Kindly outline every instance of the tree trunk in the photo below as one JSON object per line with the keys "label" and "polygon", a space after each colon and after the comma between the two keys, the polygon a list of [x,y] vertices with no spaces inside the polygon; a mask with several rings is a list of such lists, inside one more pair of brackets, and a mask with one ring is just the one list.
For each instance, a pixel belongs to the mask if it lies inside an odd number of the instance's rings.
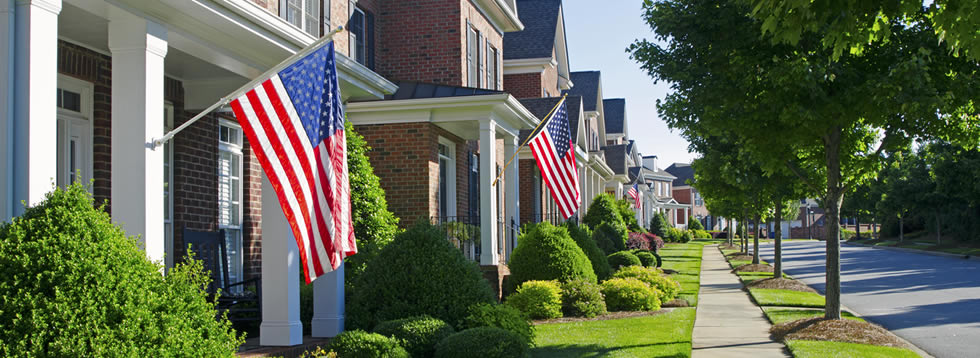
{"label": "tree trunk", "polygon": [[904,217],[902,216],[899,217],[900,221],[900,232],[899,241],[900,243],[904,241]]}
{"label": "tree trunk", "polygon": [[937,239],[937,245],[941,245],[941,216],[939,212],[937,211],[936,215],[936,219]]}
{"label": "tree trunk", "polygon": [[876,216],[872,218],[872,236],[871,238],[872,240],[877,238],[878,234],[877,229],[877,223]]}
{"label": "tree trunk", "polygon": [[728,242],[729,246],[733,246],[734,244],[734,227],[732,224],[732,219],[728,218],[730,219],[727,219],[728,227],[727,226],[728,232]]}
{"label": "tree trunk", "polygon": [[781,278],[782,276],[781,240],[782,232],[781,228],[782,214],[782,198],[776,200],[775,209],[775,227],[774,250],[774,271],[773,278]]}
{"label": "tree trunk", "polygon": [[756,215],[755,220],[755,236],[753,242],[753,257],[752,264],[760,264],[759,253],[759,243],[762,230],[761,223],[761,217],[758,215]]}
{"label": "tree trunk", "polygon": [[844,190],[841,180],[840,154],[841,128],[837,127],[825,139],[825,146],[827,170],[827,190],[825,204],[827,211],[826,251],[826,296],[825,319],[841,319],[841,268],[839,239],[840,235],[839,216],[843,198]]}

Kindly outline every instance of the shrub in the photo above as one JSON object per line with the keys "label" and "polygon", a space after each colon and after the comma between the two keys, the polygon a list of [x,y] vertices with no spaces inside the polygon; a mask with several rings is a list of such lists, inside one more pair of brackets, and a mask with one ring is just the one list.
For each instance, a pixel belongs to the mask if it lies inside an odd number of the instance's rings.
{"label": "shrub", "polygon": [[713,235],[709,232],[705,230],[699,229],[693,229],[689,231],[693,234],[694,239],[695,238],[700,239],[709,239],[713,238]]}
{"label": "shrub", "polygon": [[585,254],[571,238],[567,230],[561,227],[556,227],[549,223],[541,223],[533,226],[531,230],[521,235],[520,244],[513,250],[508,267],[512,273],[506,283],[506,292],[512,292],[525,281],[536,280],[557,280],[565,282],[578,278],[582,278],[593,282],[597,280],[590,261]]}
{"label": "shrub", "polygon": [[612,276],[615,278],[635,278],[647,284],[658,292],[658,298],[661,303],[669,302],[675,298],[680,291],[680,284],[671,278],[663,275],[660,270],[653,268],[649,268],[637,266],[623,267]]}
{"label": "shrub", "polygon": [[667,240],[667,230],[669,227],[666,218],[663,213],[655,213],[651,219],[650,226],[650,232],[657,236]]}
{"label": "shrub", "polygon": [[604,193],[596,196],[590,205],[582,221],[592,228],[597,229],[603,223],[610,223],[614,222],[625,226],[626,224],[619,212],[616,201],[612,195]]}
{"label": "shrub", "polygon": [[634,311],[657,310],[661,307],[656,290],[652,288],[647,284],[635,278],[614,278],[601,283],[601,291],[605,298],[606,304],[609,310],[614,311]]}
{"label": "shrub", "polygon": [[338,357],[351,358],[372,358],[376,357],[393,358],[406,358],[410,357],[407,351],[399,345],[398,340],[376,333],[370,333],[360,330],[345,331],[333,338],[328,346],[328,350],[335,351]]}
{"label": "shrub", "polygon": [[462,329],[482,327],[495,327],[510,331],[518,335],[523,338],[528,346],[533,345],[534,339],[534,327],[524,314],[517,309],[508,305],[479,303],[470,307],[469,314],[464,320]]}
{"label": "shrub", "polygon": [[687,230],[681,230],[680,232],[681,234],[679,238],[679,242],[684,243],[690,242],[694,237],[692,232]]}
{"label": "shrub", "polygon": [[627,227],[629,231],[636,232],[645,232],[646,230],[639,224],[637,219],[636,214],[633,208],[634,204],[626,199],[622,199],[617,201],[616,200],[617,210],[624,223]]}
{"label": "shrub", "polygon": [[647,233],[646,235],[650,238],[651,246],[651,251],[657,252],[659,249],[663,248],[664,244],[665,244],[664,240],[660,237],[656,235],[651,233]]}
{"label": "shrub", "polygon": [[597,284],[582,280],[573,280],[562,285],[562,310],[565,315],[579,317],[586,317],[590,318],[607,313],[605,301],[600,289]]}
{"label": "shrub", "polygon": [[435,345],[456,331],[444,321],[425,315],[410,318],[388,321],[380,323],[373,332],[396,339],[403,348],[410,353],[412,357],[431,357],[434,353]]}
{"label": "shrub", "polygon": [[643,250],[634,250],[633,252],[640,261],[642,266],[649,267],[659,267],[658,261],[655,255],[649,251]]}
{"label": "shrub", "polygon": [[586,226],[582,226],[570,221],[566,226],[570,236],[582,250],[585,253],[591,264],[594,272],[598,280],[606,280],[611,274],[611,268],[607,260],[606,254],[597,246],[596,242],[593,238],[593,232]]}
{"label": "shrub", "polygon": [[650,239],[647,233],[633,232],[628,233],[628,239],[626,243],[626,248],[630,250],[651,250]]}
{"label": "shrub", "polygon": [[699,220],[698,220],[693,216],[689,216],[688,219],[688,229],[691,230],[704,230],[704,227]]}
{"label": "shrub", "polygon": [[638,265],[642,265],[641,261],[636,255],[631,252],[627,251],[619,251],[608,256],[608,260],[611,266],[614,270],[618,270],[622,267]]}
{"label": "shrub", "polygon": [[597,244],[607,255],[618,251],[626,250],[626,241],[628,236],[628,232],[626,228],[622,223],[614,222],[607,222],[599,225],[594,231],[593,236]]}
{"label": "shrub", "polygon": [[127,236],[121,228],[113,224],[108,213],[94,207],[91,194],[79,182],[47,194],[44,200],[0,228],[0,357],[34,356],[213,356],[234,357],[237,349],[245,340],[238,337],[223,314],[218,316],[214,303],[202,289],[210,281],[200,261],[191,260],[177,265],[164,276],[162,266],[147,259],[138,241]]}
{"label": "shrub", "polygon": [[348,302],[349,323],[351,328],[368,328],[384,321],[427,314],[458,327],[470,306],[479,302],[490,303],[495,301],[494,294],[475,263],[466,259],[446,238],[444,233],[430,225],[423,223],[397,235],[394,241],[382,250],[372,262],[379,262],[376,266],[369,263],[364,273],[356,284],[357,288]]}
{"label": "shrub", "polygon": [[375,175],[367,154],[371,149],[361,135],[356,132],[350,122],[345,122],[345,129],[351,208],[351,214],[355,236],[357,241],[358,254],[345,258],[345,290],[348,298],[355,288],[354,284],[359,276],[364,272],[368,263],[373,260],[384,247],[392,241],[398,231],[398,218],[388,208],[384,191],[380,185],[380,179]]}
{"label": "shrub", "polygon": [[528,346],[524,344],[523,338],[513,332],[493,327],[480,327],[465,330],[449,336],[437,345],[435,357],[440,358],[474,357],[489,358],[504,358],[525,357],[528,353]]}
{"label": "shrub", "polygon": [[557,318],[562,316],[561,288],[559,282],[555,281],[526,281],[518,288],[516,293],[512,294],[507,297],[506,303],[518,309],[532,319],[544,319]]}

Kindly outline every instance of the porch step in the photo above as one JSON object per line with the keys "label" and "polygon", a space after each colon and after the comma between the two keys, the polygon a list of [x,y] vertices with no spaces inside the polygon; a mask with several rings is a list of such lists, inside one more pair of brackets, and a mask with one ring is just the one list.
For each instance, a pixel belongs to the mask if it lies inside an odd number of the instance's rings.
{"label": "porch step", "polygon": [[271,357],[276,357],[293,358],[301,356],[306,351],[315,349],[317,347],[326,348],[331,339],[329,338],[312,337],[307,335],[303,337],[303,343],[298,345],[285,347],[273,346],[263,346],[259,345],[259,337],[248,338],[245,343],[239,349],[237,356],[244,358]]}

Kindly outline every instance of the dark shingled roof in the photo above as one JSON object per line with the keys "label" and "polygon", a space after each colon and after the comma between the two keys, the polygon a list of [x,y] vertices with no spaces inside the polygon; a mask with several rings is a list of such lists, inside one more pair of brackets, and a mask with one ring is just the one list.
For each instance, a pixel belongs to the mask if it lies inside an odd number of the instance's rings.
{"label": "dark shingled roof", "polygon": [[625,133],[625,99],[619,98],[615,99],[604,99],[603,102],[605,121],[605,128],[607,134]]}
{"label": "dark shingled roof", "polygon": [[627,174],[626,157],[626,145],[614,145],[610,146],[606,146],[602,148],[605,152],[605,157],[606,163],[613,171],[617,175],[622,175]]}
{"label": "dark shingled roof", "polygon": [[[536,98],[520,99],[521,104],[525,106],[533,115],[540,119],[544,119],[561,98],[559,97],[548,97],[544,98]],[[578,136],[578,124],[580,113],[581,101],[581,97],[577,96],[568,96],[566,99],[566,110],[569,118],[570,132],[573,142]],[[519,141],[522,144],[528,136],[532,134],[530,129],[520,130]]]}
{"label": "dark shingled roof", "polygon": [[558,24],[559,12],[561,4],[561,0],[518,0],[516,4],[519,17],[521,21],[525,26],[524,30],[517,32],[509,32],[504,35],[503,55],[505,59],[551,58],[554,49],[556,32]]}
{"label": "dark shingled roof", "polygon": [[389,100],[395,100],[448,97],[498,94],[505,93],[501,91],[495,91],[476,88],[456,86],[422,83],[411,81],[402,81],[397,83],[398,89],[395,93],[385,97]]}
{"label": "dark shingled roof", "polygon": [[630,167],[628,171],[628,177],[631,182],[635,182],[640,175],[642,167]]}
{"label": "dark shingled roof", "polygon": [[694,178],[694,172],[693,168],[690,164],[682,163],[674,163],[664,170],[677,178],[673,182],[673,186],[682,186],[689,185],[686,180],[690,180],[693,184]]}
{"label": "dark shingled roof", "polygon": [[598,96],[600,85],[600,71],[579,71],[570,73],[570,78],[574,86],[565,92],[571,95],[581,96],[583,98],[584,108],[585,111],[596,111]]}

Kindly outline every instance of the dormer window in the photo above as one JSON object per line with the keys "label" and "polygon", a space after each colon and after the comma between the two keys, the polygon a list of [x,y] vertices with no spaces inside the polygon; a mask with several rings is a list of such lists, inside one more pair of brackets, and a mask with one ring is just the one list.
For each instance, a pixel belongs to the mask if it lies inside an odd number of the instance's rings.
{"label": "dormer window", "polygon": [[289,23],[309,34],[318,37],[321,31],[320,14],[321,1],[315,0],[280,0],[280,16]]}

